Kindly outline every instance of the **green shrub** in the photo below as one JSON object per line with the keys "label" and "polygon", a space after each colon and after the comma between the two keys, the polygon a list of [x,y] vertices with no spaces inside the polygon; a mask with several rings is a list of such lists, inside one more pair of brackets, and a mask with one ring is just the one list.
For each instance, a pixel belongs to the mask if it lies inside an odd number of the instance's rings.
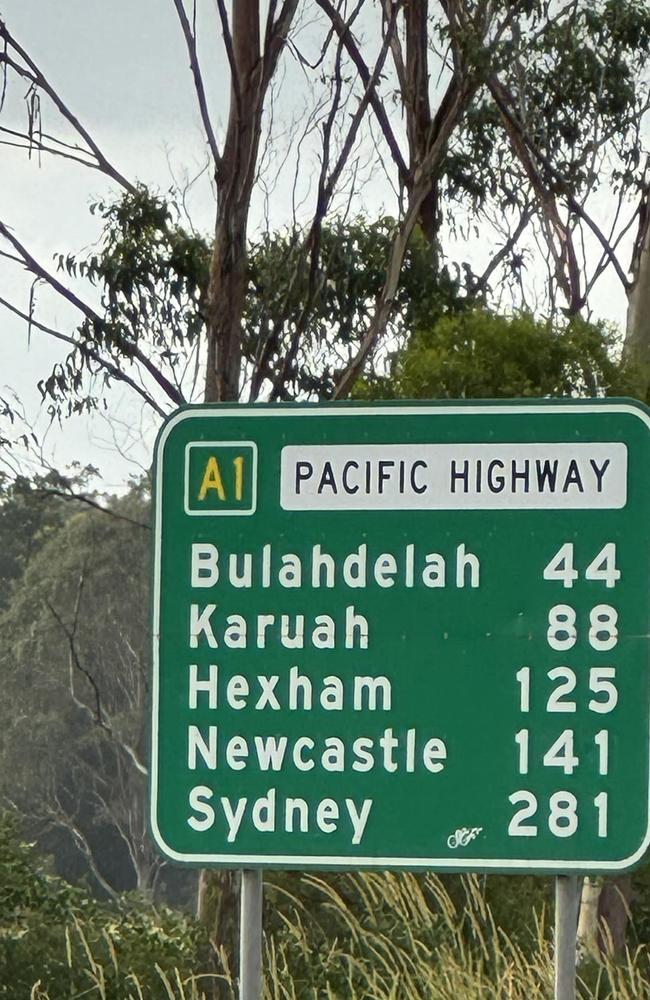
{"label": "green shrub", "polygon": [[15,819],[6,815],[0,817],[0,997],[4,1000],[24,1000],[34,988],[34,998],[95,997],[105,1000],[167,1000],[171,997],[199,996],[192,976],[202,964],[207,966],[207,943],[202,930],[185,916],[166,908],[153,907],[134,895],[121,897],[112,904],[98,903],[84,889],[71,886],[48,872],[45,862],[19,836]]}

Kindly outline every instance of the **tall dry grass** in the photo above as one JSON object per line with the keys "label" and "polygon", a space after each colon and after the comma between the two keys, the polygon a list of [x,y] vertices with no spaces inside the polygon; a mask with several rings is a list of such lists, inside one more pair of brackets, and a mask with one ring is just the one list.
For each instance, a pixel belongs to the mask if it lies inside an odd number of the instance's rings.
{"label": "tall dry grass", "polygon": [[[309,902],[305,904],[302,893],[283,892],[285,903],[280,909],[284,930],[266,940],[265,1000],[454,1000],[550,1000],[553,996],[552,916],[544,906],[532,914],[528,941],[509,934],[498,926],[477,876],[466,876],[454,881],[454,894],[435,873],[420,877],[407,873],[354,873],[339,879],[334,887],[329,880],[315,876],[303,877]],[[579,970],[578,995],[585,1000],[646,1000],[650,997],[650,961],[647,947],[637,947],[620,962],[588,963]]]}
{"label": "tall dry grass", "polygon": [[[453,892],[434,873],[419,877],[408,873],[351,873],[334,879],[306,874],[290,888],[282,883],[268,888],[272,901],[270,927],[265,937],[264,1000],[550,1000],[553,995],[553,957],[548,915],[543,906],[534,916],[528,941],[520,941],[498,926],[478,878],[470,875],[454,882]],[[76,925],[69,932],[68,956],[78,964],[74,974],[80,988],[75,997],[103,1000],[212,1000],[217,979],[233,998],[237,997],[236,984],[225,968],[220,975],[199,973],[185,978],[156,969],[146,989],[135,976],[126,976],[127,991],[117,996],[110,986],[118,969],[116,951],[109,949],[110,960],[99,962],[84,937],[82,927]],[[577,991],[582,1000],[643,1000],[650,997],[650,965],[648,949],[644,946],[630,950],[623,961],[581,966]],[[59,1000],[38,983],[32,989],[31,1000]]]}

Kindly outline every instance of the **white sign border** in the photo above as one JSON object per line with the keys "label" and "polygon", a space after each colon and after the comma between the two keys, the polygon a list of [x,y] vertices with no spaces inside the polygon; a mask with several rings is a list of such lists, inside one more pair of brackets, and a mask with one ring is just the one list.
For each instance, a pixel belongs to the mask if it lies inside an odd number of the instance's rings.
{"label": "white sign border", "polygon": [[[639,862],[650,846],[650,765],[649,772],[647,827],[644,838],[638,849],[626,858],[611,862],[584,860],[540,859],[421,858],[309,855],[183,853],[173,850],[163,839],[157,823],[159,674],[162,491],[161,489],[164,446],[172,430],[184,420],[219,416],[245,419],[252,417],[284,417],[299,410],[302,417],[412,415],[531,414],[603,413],[626,413],[637,417],[650,429],[650,414],[630,403],[579,403],[465,405],[457,405],[331,406],[326,405],[249,407],[242,405],[211,407],[193,406],[176,411],[162,427],[155,444],[154,472],[155,492],[154,531],[153,642],[152,683],[151,695],[150,830],[156,845],[171,860],[186,864],[218,866],[224,868],[257,867],[335,869],[420,869],[466,871],[517,871],[548,873],[563,871],[612,873],[630,868]],[[648,758],[650,763],[650,715],[649,711]]]}

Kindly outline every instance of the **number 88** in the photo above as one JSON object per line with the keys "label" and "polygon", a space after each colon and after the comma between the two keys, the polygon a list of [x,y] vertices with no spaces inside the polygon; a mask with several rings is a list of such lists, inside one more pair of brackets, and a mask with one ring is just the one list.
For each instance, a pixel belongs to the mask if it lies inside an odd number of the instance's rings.
{"label": "number 88", "polygon": [[[564,651],[572,648],[577,641],[576,612],[570,605],[558,604],[551,608],[548,615],[547,641],[550,647],[559,651]],[[591,608],[589,620],[590,624],[588,639],[592,648],[599,651],[608,651],[616,646],[618,639],[618,631],[617,627],[618,613],[611,605],[601,604]]]}

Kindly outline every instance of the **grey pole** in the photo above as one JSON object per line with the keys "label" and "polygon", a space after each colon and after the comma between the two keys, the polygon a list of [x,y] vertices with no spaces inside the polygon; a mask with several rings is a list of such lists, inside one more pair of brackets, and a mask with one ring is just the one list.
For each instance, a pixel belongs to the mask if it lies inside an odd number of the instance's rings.
{"label": "grey pole", "polygon": [[262,994],[262,913],[263,885],[262,872],[258,870],[244,870],[242,874],[240,900],[240,1000],[261,1000]]}
{"label": "grey pole", "polygon": [[575,1000],[577,945],[577,930],[579,910],[581,881],[577,876],[556,876],[555,900],[555,1000]]}

